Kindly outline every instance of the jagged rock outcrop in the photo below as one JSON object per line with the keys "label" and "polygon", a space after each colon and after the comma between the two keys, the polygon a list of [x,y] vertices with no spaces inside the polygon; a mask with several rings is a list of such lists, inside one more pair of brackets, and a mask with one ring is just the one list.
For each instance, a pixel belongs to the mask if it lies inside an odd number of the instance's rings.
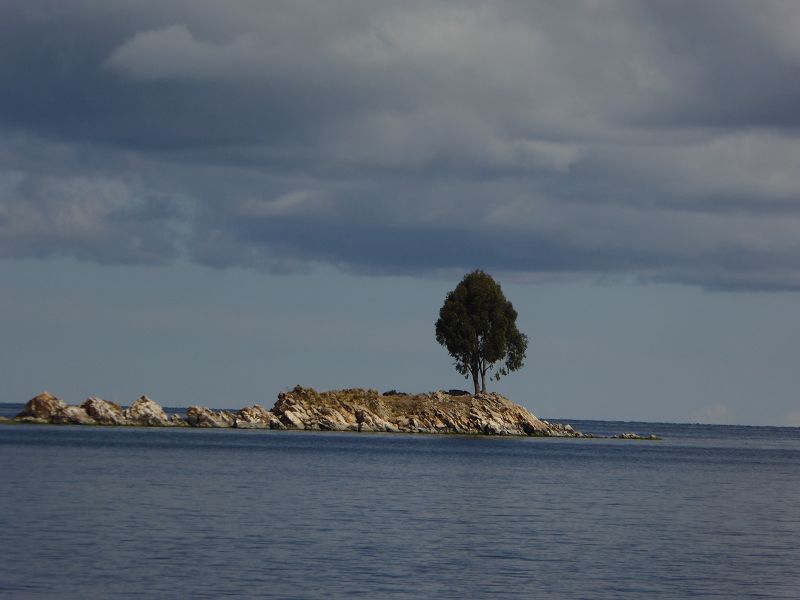
{"label": "jagged rock outcrop", "polygon": [[97,423],[83,408],[74,406],[67,406],[63,400],[48,392],[44,392],[29,400],[22,412],[17,415],[16,420],[29,423],[78,424],[89,425]]}
{"label": "jagged rock outcrop", "polygon": [[186,420],[190,426],[197,427],[223,428],[232,427],[235,421],[234,415],[227,411],[222,411],[216,412],[205,407],[197,406],[191,406],[187,409]]}
{"label": "jagged rock outcrop", "polygon": [[177,414],[173,414],[170,418],[170,422],[172,426],[183,427],[188,427],[189,423],[184,418]]}
{"label": "jagged rock outcrop", "polygon": [[37,422],[51,422],[52,417],[66,407],[65,401],[46,391],[27,401],[25,408],[15,418],[20,421]]}
{"label": "jagged rock outcrop", "polygon": [[56,424],[92,425],[98,424],[87,412],[84,408],[75,406],[65,406],[64,408],[60,409],[51,416],[50,422]]}
{"label": "jagged rock outcrop", "polygon": [[287,428],[321,430],[441,433],[575,437],[584,437],[567,426],[551,425],[541,420],[524,408],[495,393],[475,396],[442,392],[412,395],[383,395],[375,390],[356,389],[322,392],[299,386],[290,391],[281,393],[271,412]]}
{"label": "jagged rock outcrop", "polygon": [[233,426],[237,428],[250,429],[284,429],[285,427],[275,415],[260,405],[257,404],[252,406],[243,408],[236,413]]}
{"label": "jagged rock outcrop", "polygon": [[[352,431],[515,435],[558,437],[591,437],[575,431],[570,425],[556,424],[541,420],[525,408],[496,393],[471,395],[460,390],[413,395],[394,391],[381,394],[375,389],[351,389],[323,392],[297,386],[293,390],[280,393],[271,411],[258,404],[243,408],[235,413],[226,410],[216,411],[200,406],[188,407],[185,418],[178,415],[167,416],[162,407],[146,396],[139,397],[127,410],[102,398],[89,398],[80,406],[68,406],[59,398],[46,391],[30,400],[15,421],[38,423],[167,426],[258,429],[294,429]],[[659,439],[654,436],[645,437],[634,434],[619,434],[623,439]]]}
{"label": "jagged rock outcrop", "polygon": [[169,419],[162,407],[146,396],[140,396],[129,408],[124,411],[124,415],[128,422],[134,425],[157,426],[168,426],[171,424]]}
{"label": "jagged rock outcrop", "polygon": [[96,423],[104,425],[128,425],[129,423],[121,406],[115,403],[100,398],[90,397],[80,406]]}

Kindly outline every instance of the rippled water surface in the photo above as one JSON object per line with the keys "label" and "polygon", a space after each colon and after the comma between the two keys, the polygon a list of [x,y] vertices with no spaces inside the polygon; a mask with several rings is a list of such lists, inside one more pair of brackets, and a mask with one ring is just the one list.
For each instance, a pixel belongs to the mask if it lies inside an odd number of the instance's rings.
{"label": "rippled water surface", "polygon": [[0,499],[0,597],[106,598],[110,597],[215,598],[222,596],[273,598],[799,598],[800,585],[800,429],[574,422],[578,429],[600,433],[634,430],[665,436],[662,442],[289,432],[8,425],[0,427],[0,455],[3,471]]}

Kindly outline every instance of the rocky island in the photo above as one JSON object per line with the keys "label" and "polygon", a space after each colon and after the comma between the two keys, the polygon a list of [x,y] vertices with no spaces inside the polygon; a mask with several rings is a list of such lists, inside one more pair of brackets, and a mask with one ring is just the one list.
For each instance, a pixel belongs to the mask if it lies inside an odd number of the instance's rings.
{"label": "rocky island", "polygon": [[[214,410],[200,406],[189,406],[184,415],[167,415],[161,406],[144,395],[126,408],[108,400],[92,397],[79,406],[71,406],[52,394],[45,392],[31,399],[13,421],[23,423],[128,426],[269,429],[464,434],[582,438],[594,436],[575,431],[571,426],[542,420],[526,409],[497,393],[470,394],[459,390],[441,391],[423,394],[407,394],[394,391],[383,393],[370,389],[350,389],[321,392],[297,385],[293,390],[280,393],[273,407],[268,410],[257,404],[236,411]],[[635,434],[625,434],[625,439],[643,439]]]}
{"label": "rocky island", "polygon": [[496,393],[474,395],[458,390],[442,391],[424,394],[406,394],[393,391],[382,394],[372,389],[350,389],[322,392],[298,386],[290,391],[281,392],[270,411],[257,404],[236,411],[222,410],[217,411],[201,406],[189,406],[184,415],[167,415],[161,406],[146,396],[139,397],[128,409],[102,398],[89,398],[79,406],[71,406],[52,394],[45,392],[31,399],[13,421],[22,423],[178,427],[183,426],[225,428],[393,432],[542,436],[557,437],[585,437],[570,426],[542,421],[523,407]]}

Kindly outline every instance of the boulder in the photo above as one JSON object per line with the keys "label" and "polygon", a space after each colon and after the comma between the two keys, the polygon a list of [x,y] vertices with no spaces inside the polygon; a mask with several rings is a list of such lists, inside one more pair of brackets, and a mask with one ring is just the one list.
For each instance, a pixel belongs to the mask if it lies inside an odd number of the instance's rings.
{"label": "boulder", "polygon": [[280,419],[281,422],[285,427],[295,429],[305,429],[306,426],[302,418],[292,410],[286,410],[281,414]]}
{"label": "boulder", "polygon": [[343,412],[330,407],[321,407],[317,421],[319,429],[333,431],[345,431],[357,429],[357,424],[353,424]]}
{"label": "boulder", "polygon": [[358,431],[389,432],[395,432],[399,431],[396,425],[393,424],[374,414],[368,410],[362,408],[356,411],[355,415],[357,428]]}
{"label": "boulder", "polygon": [[21,420],[26,419],[35,419],[49,422],[55,414],[66,407],[66,405],[63,400],[46,391],[28,401],[24,409],[18,414],[16,418]]}
{"label": "boulder", "polygon": [[93,425],[97,423],[87,412],[84,408],[75,406],[65,406],[50,417],[50,422],[56,424]]}
{"label": "boulder", "polygon": [[90,417],[99,424],[106,425],[129,425],[128,419],[125,416],[123,409],[117,404],[100,398],[90,397],[80,406]]}
{"label": "boulder", "polygon": [[262,424],[269,427],[270,421],[277,420],[273,414],[260,405],[256,404],[251,406],[240,409],[235,416],[235,423],[239,422],[255,424]]}
{"label": "boulder", "polygon": [[223,428],[232,427],[235,422],[235,417],[227,411],[222,411],[216,412],[205,407],[197,406],[191,406],[187,409],[186,420],[190,426],[196,427],[217,428]]}
{"label": "boulder", "polygon": [[146,396],[140,396],[129,408],[124,411],[124,415],[128,422],[133,425],[156,426],[170,426],[170,420],[162,407]]}
{"label": "boulder", "polygon": [[173,414],[170,418],[170,422],[172,426],[184,427],[188,427],[189,425],[187,421],[184,418],[177,414]]}

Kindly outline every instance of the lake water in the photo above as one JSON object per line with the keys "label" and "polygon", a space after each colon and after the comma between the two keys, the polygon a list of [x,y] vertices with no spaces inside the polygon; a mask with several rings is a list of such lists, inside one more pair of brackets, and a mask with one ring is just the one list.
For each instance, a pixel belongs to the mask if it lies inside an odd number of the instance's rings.
{"label": "lake water", "polygon": [[800,429],[593,422],[572,422],[577,429],[598,433],[633,431],[663,435],[661,442],[412,435],[8,425],[0,427],[0,552],[0,596],[12,598],[216,598],[220,597],[315,598],[787,598],[800,598]]}

